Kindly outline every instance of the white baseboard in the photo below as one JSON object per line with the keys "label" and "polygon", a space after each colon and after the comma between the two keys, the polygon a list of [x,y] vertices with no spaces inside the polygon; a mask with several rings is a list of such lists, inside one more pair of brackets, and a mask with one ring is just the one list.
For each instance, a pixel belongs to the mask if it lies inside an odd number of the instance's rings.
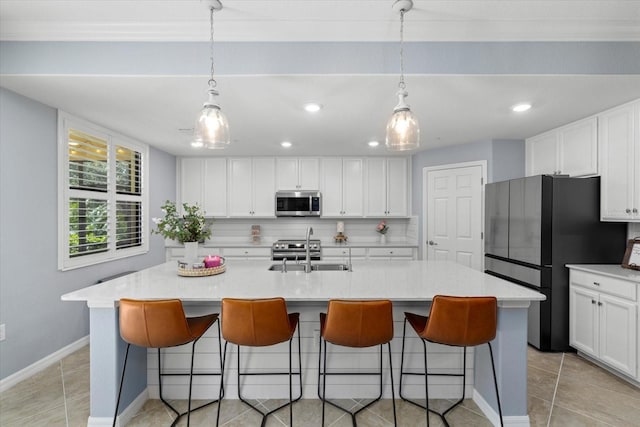
{"label": "white baseboard", "polygon": [[[137,414],[149,398],[148,389],[145,388],[131,403],[117,418],[116,422],[116,426],[119,427],[127,425],[132,418]],[[112,426],[113,422],[113,417],[93,417],[89,416],[87,424],[87,427],[105,427]]]}
{"label": "white baseboard", "polygon": [[1,380],[0,381],[0,393],[5,391],[22,381],[47,368],[83,347],[89,344],[89,334],[73,343],[68,345],[57,351],[47,356],[19,371]]}
{"label": "white baseboard", "polygon": [[[499,415],[486,401],[474,388],[473,399],[486,417],[494,426],[500,426],[500,419]],[[504,426],[517,427],[530,427],[530,420],[528,414],[523,416],[503,416]]]}

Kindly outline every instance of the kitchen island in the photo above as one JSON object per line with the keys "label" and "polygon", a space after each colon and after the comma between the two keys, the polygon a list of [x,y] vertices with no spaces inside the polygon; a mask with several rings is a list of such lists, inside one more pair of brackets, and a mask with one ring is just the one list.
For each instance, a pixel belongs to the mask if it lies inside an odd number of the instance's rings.
{"label": "kitchen island", "polygon": [[[318,312],[326,310],[327,300],[334,298],[357,299],[391,299],[394,304],[395,336],[392,342],[395,385],[397,389],[402,329],[403,311],[411,311],[426,314],[433,296],[440,294],[467,296],[495,296],[498,300],[498,330],[494,345],[497,373],[506,424],[528,425],[527,406],[527,311],[530,301],[543,301],[544,295],[451,262],[425,261],[362,261],[353,263],[353,271],[276,272],[268,271],[271,261],[229,261],[224,274],[199,278],[178,276],[176,262],[169,262],[61,296],[64,301],[85,301],[90,309],[91,377],[91,409],[88,425],[104,425],[113,416],[125,344],[119,337],[118,320],[118,302],[120,298],[156,299],[179,298],[185,303],[188,314],[218,311],[221,298],[263,298],[282,296],[287,300],[289,311],[301,312],[303,398],[316,398]],[[151,352],[137,348],[129,355],[131,362],[123,392],[123,407],[128,407],[120,417],[126,420],[133,415],[148,397],[157,398],[157,363]],[[497,410],[488,352],[484,345],[468,355],[468,396],[473,398],[490,420],[497,421]],[[196,370],[215,370],[219,363],[215,328],[211,328],[196,348]],[[255,349],[248,359],[249,367],[256,371],[288,366],[280,353],[287,347]],[[379,362],[376,348],[363,355],[349,351],[335,351],[339,368],[369,370]],[[429,360],[439,370],[461,370],[462,358],[460,350],[431,344],[428,349],[436,354]],[[348,377],[331,391],[332,396],[370,397],[376,388],[374,377],[369,383],[362,377],[352,381]],[[249,398],[284,397],[286,388],[280,383],[271,383],[268,377],[255,377],[262,383],[246,389]],[[433,398],[448,398],[460,393],[461,385],[453,378],[442,377],[445,382],[431,381],[430,394]],[[217,397],[217,377],[194,378],[194,399]],[[188,366],[188,350],[178,347],[167,352],[163,364],[170,370]],[[420,342],[413,335],[407,346],[406,365],[421,370]],[[173,378],[162,386],[167,398],[185,398],[187,382]],[[226,376],[227,398],[237,398],[233,354],[226,364],[231,373]],[[421,390],[418,379],[407,378],[407,394],[418,396]],[[387,382],[384,397],[390,397],[391,391]],[[363,384],[371,393],[361,394]],[[349,384],[359,384],[354,391]]]}

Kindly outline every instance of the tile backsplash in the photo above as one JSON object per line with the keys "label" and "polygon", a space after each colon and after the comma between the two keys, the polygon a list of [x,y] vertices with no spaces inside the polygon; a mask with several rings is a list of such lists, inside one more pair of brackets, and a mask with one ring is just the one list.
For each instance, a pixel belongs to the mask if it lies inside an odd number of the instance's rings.
{"label": "tile backsplash", "polygon": [[628,223],[628,238],[630,239],[638,237],[640,237],[640,223]]}

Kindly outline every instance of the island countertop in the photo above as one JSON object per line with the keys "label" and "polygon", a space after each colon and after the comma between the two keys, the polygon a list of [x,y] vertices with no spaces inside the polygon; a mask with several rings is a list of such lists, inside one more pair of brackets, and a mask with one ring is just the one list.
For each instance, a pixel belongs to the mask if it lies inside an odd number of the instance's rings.
{"label": "island countertop", "polygon": [[274,261],[259,261],[227,260],[226,273],[204,277],[182,277],[177,275],[177,263],[172,261],[63,295],[62,301],[86,301],[90,308],[113,308],[120,298],[149,299],[177,298],[186,301],[219,301],[223,298],[265,298],[279,296],[291,301],[326,301],[333,298],[354,299],[373,299],[382,298],[397,301],[421,301],[430,300],[437,294],[468,296],[495,296],[502,305],[508,302],[519,303],[545,300],[544,295],[509,282],[449,261],[353,261],[353,271],[314,271],[310,273],[295,271],[284,273],[267,270]]}

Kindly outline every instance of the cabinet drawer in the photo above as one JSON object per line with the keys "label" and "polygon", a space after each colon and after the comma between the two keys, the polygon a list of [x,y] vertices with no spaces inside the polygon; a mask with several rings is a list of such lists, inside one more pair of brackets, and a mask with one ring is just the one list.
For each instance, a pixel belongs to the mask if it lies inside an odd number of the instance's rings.
{"label": "cabinet drawer", "polygon": [[582,271],[575,270],[571,270],[570,277],[571,283],[577,285],[601,292],[621,297],[635,302],[637,298],[637,287],[640,286],[636,283],[612,277],[600,275]]}
{"label": "cabinet drawer", "polygon": [[[323,257],[332,257],[349,256],[349,248],[322,248],[322,253]],[[351,253],[352,257],[364,257],[366,253],[365,248],[351,248]]]}
{"label": "cabinet drawer", "polygon": [[271,258],[271,248],[242,248],[224,248],[224,257],[266,257]]}
{"label": "cabinet drawer", "polygon": [[401,257],[413,257],[413,248],[375,248],[369,248],[369,257],[394,257],[396,256]]}

